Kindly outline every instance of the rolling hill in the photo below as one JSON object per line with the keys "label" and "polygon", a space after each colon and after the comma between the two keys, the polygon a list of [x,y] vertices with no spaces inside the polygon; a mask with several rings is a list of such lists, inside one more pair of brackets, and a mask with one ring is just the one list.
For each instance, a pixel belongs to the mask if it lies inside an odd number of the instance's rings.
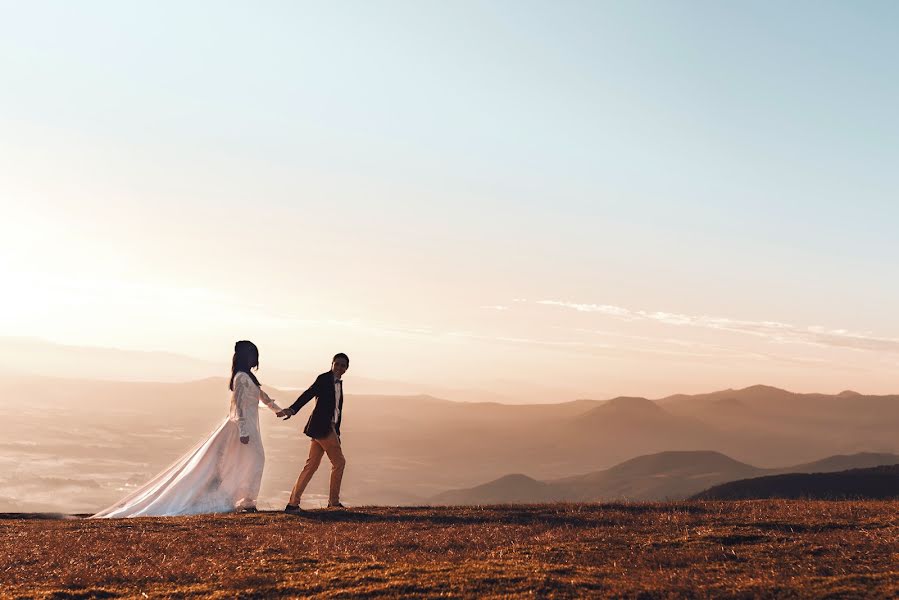
{"label": "rolling hill", "polygon": [[695,495],[690,499],[699,500],[801,499],[820,499],[824,500],[843,499],[869,499],[882,500],[899,498],[899,463],[868,468],[853,469],[829,473],[796,473],[759,477],[734,481],[716,486]]}
{"label": "rolling hill", "polygon": [[582,475],[540,482],[524,475],[507,476],[472,488],[451,490],[434,496],[430,501],[437,505],[516,503],[533,503],[551,501],[603,501],[621,499],[640,501],[674,500],[687,498],[702,490],[722,483],[765,476],[780,476],[784,473],[842,471],[846,465],[861,467],[899,463],[899,455],[864,453],[852,456],[833,456],[811,463],[778,469],[763,469],[734,460],[718,452],[706,451],[689,452],[664,452],[635,458],[608,469]]}

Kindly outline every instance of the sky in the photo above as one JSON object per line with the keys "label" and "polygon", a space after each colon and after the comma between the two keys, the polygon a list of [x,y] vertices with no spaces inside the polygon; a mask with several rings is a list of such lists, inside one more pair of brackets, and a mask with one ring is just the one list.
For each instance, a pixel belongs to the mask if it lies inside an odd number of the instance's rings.
{"label": "sky", "polygon": [[352,376],[508,393],[521,401],[561,401],[581,397],[689,393],[764,383],[797,391],[899,393],[899,284],[892,268],[899,253],[899,115],[898,6],[892,2],[623,2],[102,2],[0,1],[0,269],[0,336],[38,338],[63,344],[171,352],[227,365],[234,340],[251,339],[260,346],[264,368],[324,370],[337,350],[351,355]]}

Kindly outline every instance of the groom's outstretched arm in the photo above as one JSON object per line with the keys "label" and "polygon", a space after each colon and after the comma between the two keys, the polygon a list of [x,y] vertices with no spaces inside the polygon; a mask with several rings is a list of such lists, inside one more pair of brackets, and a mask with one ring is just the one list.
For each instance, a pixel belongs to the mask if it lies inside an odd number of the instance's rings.
{"label": "groom's outstretched arm", "polygon": [[311,400],[318,395],[318,388],[319,380],[318,379],[305,391],[304,391],[288,409],[293,414],[298,413],[301,408]]}

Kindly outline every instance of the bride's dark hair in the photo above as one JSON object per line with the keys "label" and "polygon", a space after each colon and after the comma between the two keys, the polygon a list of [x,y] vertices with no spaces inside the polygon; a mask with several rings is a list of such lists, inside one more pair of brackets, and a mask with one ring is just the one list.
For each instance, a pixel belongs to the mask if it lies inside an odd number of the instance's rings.
{"label": "bride's dark hair", "polygon": [[258,348],[250,341],[246,340],[236,341],[232,362],[231,377],[229,385],[229,389],[233,391],[233,383],[235,375],[239,372],[245,372],[258,387],[260,383],[251,370],[259,367],[259,355]]}

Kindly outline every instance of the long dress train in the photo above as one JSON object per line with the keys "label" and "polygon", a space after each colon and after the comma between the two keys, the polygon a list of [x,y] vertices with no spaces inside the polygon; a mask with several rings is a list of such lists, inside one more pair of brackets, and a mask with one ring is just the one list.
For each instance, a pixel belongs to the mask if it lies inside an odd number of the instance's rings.
{"label": "long dress train", "polygon": [[[175,462],[144,485],[113,505],[95,514],[90,518],[114,518],[148,516],[170,516],[206,513],[230,512],[237,509],[254,507],[260,488],[265,459],[259,424],[259,401],[276,412],[282,409],[252,381],[248,374],[239,371],[235,376],[229,416],[208,436]],[[249,444],[240,443],[241,436],[249,436]]]}

